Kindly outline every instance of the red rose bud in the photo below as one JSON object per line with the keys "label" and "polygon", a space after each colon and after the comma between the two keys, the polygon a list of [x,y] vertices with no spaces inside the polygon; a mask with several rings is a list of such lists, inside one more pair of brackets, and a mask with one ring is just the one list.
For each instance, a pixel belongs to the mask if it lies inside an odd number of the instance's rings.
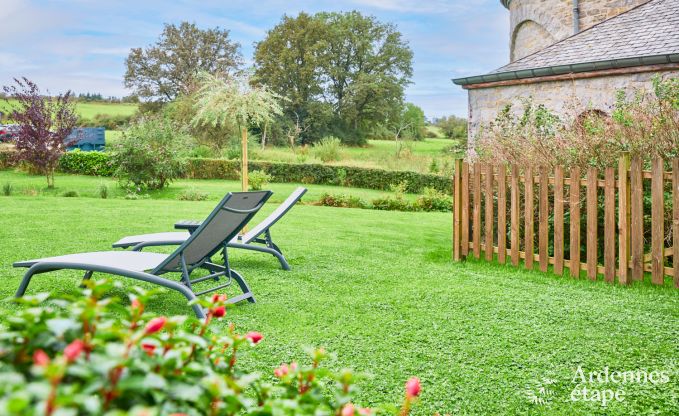
{"label": "red rose bud", "polygon": [[139,300],[138,298],[134,298],[131,302],[131,305],[132,309],[137,309],[141,310],[143,309],[143,305]]}
{"label": "red rose bud", "polygon": [[33,357],[33,361],[36,366],[38,366],[42,367],[47,366],[50,362],[50,358],[43,350],[39,349],[34,352]]}
{"label": "red rose bud", "polygon": [[245,336],[246,339],[250,340],[253,344],[257,344],[263,339],[263,335],[261,333],[252,331],[254,332],[248,332]]}
{"label": "red rose bud", "polygon": [[215,303],[219,302],[223,302],[227,300],[227,296],[224,294],[214,294],[212,297],[212,302]]}
{"label": "red rose bud", "polygon": [[285,376],[289,373],[289,368],[287,364],[282,364],[280,367],[274,370],[274,376],[278,378],[281,378]]}
{"label": "red rose bud", "polygon": [[355,409],[353,404],[352,403],[348,403],[342,408],[341,412],[341,416],[354,416],[355,413]]}
{"label": "red rose bud", "polygon": [[290,370],[292,371],[296,371],[298,367],[297,363],[293,361],[294,362],[291,362],[290,366]]}
{"label": "red rose bud", "polygon": [[360,408],[358,411],[361,416],[368,416],[372,415],[373,412],[372,411],[370,408]]}
{"label": "red rose bud", "polygon": [[142,343],[141,348],[148,354],[146,355],[152,356],[156,348],[157,347],[153,344],[149,343]]}
{"label": "red rose bud", "polygon": [[85,345],[82,340],[76,339],[64,348],[64,355],[68,362],[72,362],[77,359],[84,349]]}
{"label": "red rose bud", "polygon": [[164,317],[157,317],[148,322],[148,323],[145,328],[145,333],[147,334],[151,334],[155,333],[159,331],[163,328],[166,323],[167,319]]}
{"label": "red rose bud", "polygon": [[409,398],[419,397],[421,391],[421,387],[419,378],[415,377],[411,377],[407,382],[405,386],[406,392],[406,396]]}
{"label": "red rose bud", "polygon": [[225,306],[218,306],[212,309],[212,315],[217,318],[220,318],[226,315],[226,310]]}

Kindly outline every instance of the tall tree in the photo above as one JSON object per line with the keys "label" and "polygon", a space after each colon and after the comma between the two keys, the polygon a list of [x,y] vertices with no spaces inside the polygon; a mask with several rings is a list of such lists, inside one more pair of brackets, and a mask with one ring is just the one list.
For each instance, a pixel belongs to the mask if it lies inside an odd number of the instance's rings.
{"label": "tall tree", "polygon": [[371,16],[365,16],[356,11],[347,13],[320,13],[312,16],[302,13],[295,18],[284,16],[282,22],[269,32],[265,40],[257,45],[255,59],[257,81],[267,85],[290,100],[284,107],[287,118],[302,118],[302,125],[314,127],[311,132],[318,138],[324,133],[330,133],[342,137],[345,142],[358,143],[364,140],[369,126],[397,117],[402,107],[404,90],[412,75],[412,52],[394,25],[381,23]]}
{"label": "tall tree", "polygon": [[48,95],[43,96],[40,90],[36,84],[24,77],[20,80],[14,79],[16,85],[3,87],[4,93],[16,101],[7,104],[11,110],[8,117],[19,125],[19,129],[13,137],[18,159],[26,162],[38,171],[46,176],[48,188],[54,188],[54,173],[60,157],[71,143],[78,138],[67,139],[76,125],[78,117],[75,111],[75,105],[71,91],[52,97]]}
{"label": "tall tree", "polygon": [[365,134],[369,125],[382,122],[401,110],[405,87],[411,82],[413,53],[393,24],[379,22],[374,16],[364,16],[356,11],[346,13],[320,13],[319,18],[323,20],[329,29],[327,40],[328,44],[323,59],[323,71],[333,105],[343,125],[360,138]]}
{"label": "tall tree", "polygon": [[171,101],[181,94],[189,94],[194,77],[201,71],[212,73],[229,74],[235,72],[243,62],[239,51],[240,45],[229,40],[229,31],[218,28],[203,30],[198,28],[194,23],[183,22],[178,26],[166,24],[160,38],[156,43],[145,48],[133,48],[126,60],[127,69],[124,79],[125,87],[134,89],[135,95],[147,99],[161,101]]}

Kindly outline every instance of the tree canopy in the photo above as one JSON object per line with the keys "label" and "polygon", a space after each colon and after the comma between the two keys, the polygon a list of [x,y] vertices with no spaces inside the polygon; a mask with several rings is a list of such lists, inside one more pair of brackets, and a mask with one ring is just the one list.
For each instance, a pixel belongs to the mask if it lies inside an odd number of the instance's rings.
{"label": "tree canopy", "polygon": [[136,96],[155,101],[172,101],[180,95],[189,93],[195,76],[202,71],[217,74],[232,74],[242,65],[242,57],[239,51],[240,44],[229,39],[229,31],[218,28],[202,30],[193,23],[182,22],[178,25],[166,24],[162,33],[156,43],[145,48],[133,48],[126,60],[125,87],[133,89]]}
{"label": "tree canopy", "polygon": [[374,125],[383,124],[388,120],[396,118],[403,106],[404,88],[411,82],[413,53],[394,25],[380,22],[373,17],[355,11],[346,13],[319,13],[313,16],[302,12],[296,17],[284,16],[281,22],[267,33],[267,37],[256,45],[255,58],[255,82],[267,85],[275,92],[289,100],[284,105],[284,115],[282,123],[301,125],[301,141],[307,142],[327,134],[338,136],[348,143],[362,143]]}

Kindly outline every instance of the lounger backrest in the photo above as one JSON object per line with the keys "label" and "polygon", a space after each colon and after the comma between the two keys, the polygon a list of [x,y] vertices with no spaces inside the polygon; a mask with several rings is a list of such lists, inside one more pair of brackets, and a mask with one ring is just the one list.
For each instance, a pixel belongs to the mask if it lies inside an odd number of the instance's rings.
{"label": "lounger backrest", "polygon": [[307,189],[303,187],[298,187],[284,202],[280,204],[278,208],[274,211],[256,226],[242,237],[242,242],[246,244],[251,242],[261,234],[276,223],[281,218],[298,202],[307,191]]}
{"label": "lounger backrest", "polygon": [[230,193],[225,196],[200,226],[182,245],[154,270],[154,273],[180,270],[181,266],[180,260],[182,253],[189,268],[202,262],[219,251],[223,246],[224,242],[228,242],[236,236],[272,195],[272,191],[258,191],[256,192],[240,192]]}

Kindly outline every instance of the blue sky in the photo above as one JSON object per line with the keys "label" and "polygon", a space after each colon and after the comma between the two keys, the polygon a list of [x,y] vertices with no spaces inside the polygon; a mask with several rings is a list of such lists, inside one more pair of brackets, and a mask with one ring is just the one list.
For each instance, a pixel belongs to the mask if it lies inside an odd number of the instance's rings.
{"label": "blue sky", "polygon": [[338,11],[358,10],[375,16],[382,21],[395,23],[414,51],[414,82],[406,89],[407,100],[422,107],[429,118],[450,114],[466,116],[467,106],[466,92],[451,82],[452,78],[480,74],[504,65],[508,60],[508,11],[502,7],[499,0],[304,0],[296,1],[274,0],[178,0],[136,0],[54,0],[50,1],[0,0],[0,85],[7,85],[15,76],[26,76],[54,93],[70,89],[76,92],[99,92],[103,94],[120,96],[130,94],[123,88],[124,61],[130,48],[144,46],[154,42],[162,30],[163,23],[177,23],[185,19],[205,28],[218,26],[230,30],[232,38],[241,44],[241,51],[247,62],[251,62],[254,43],[264,38],[267,30],[279,22],[283,14],[295,15],[299,12]]}

